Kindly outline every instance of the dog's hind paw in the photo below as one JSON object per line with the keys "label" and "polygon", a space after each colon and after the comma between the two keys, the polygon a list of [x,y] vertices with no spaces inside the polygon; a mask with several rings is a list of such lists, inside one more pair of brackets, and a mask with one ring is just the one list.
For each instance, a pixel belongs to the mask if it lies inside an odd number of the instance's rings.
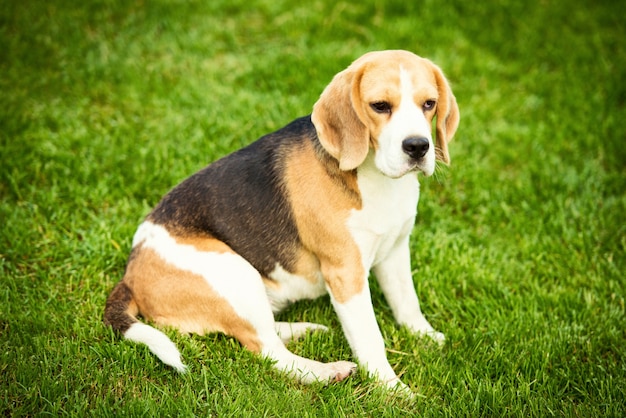
{"label": "dog's hind paw", "polygon": [[326,326],[318,324],[306,322],[293,323],[283,322],[275,322],[275,328],[277,333],[283,342],[286,343],[300,338],[305,335],[309,331],[327,331],[328,329]]}
{"label": "dog's hind paw", "polygon": [[337,361],[339,362],[328,363],[325,365],[329,367],[329,375],[328,382],[331,383],[339,382],[354,374],[358,366],[354,363],[346,361]]}
{"label": "dog's hind paw", "polygon": [[289,374],[299,379],[301,383],[308,384],[315,382],[326,384],[330,384],[342,381],[356,372],[357,366],[355,363],[344,361],[340,361],[328,363],[323,363],[305,359],[301,359],[305,361],[305,363],[300,365],[307,366],[301,368],[295,367],[289,371]]}

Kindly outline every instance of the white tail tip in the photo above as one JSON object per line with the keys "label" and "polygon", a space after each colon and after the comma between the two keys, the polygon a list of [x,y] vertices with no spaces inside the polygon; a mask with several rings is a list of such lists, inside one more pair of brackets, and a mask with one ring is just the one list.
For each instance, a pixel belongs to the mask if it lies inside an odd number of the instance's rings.
{"label": "white tail tip", "polygon": [[146,344],[151,351],[164,363],[172,367],[182,374],[186,371],[186,366],[182,363],[178,349],[172,341],[162,332],[148,325],[136,321],[124,334],[124,337],[129,340],[140,343]]}

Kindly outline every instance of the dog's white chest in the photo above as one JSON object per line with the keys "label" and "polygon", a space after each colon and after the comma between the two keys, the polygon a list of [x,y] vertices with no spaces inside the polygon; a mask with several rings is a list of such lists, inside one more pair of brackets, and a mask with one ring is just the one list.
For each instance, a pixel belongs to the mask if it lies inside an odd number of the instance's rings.
{"label": "dog's white chest", "polygon": [[348,220],[348,225],[354,239],[361,251],[362,261],[366,270],[384,259],[396,245],[401,245],[413,227],[416,214],[419,195],[419,184],[416,174],[410,173],[400,178],[394,179],[384,176],[378,171],[369,157],[359,169],[358,174],[358,182],[362,200],[362,209],[354,210]]}

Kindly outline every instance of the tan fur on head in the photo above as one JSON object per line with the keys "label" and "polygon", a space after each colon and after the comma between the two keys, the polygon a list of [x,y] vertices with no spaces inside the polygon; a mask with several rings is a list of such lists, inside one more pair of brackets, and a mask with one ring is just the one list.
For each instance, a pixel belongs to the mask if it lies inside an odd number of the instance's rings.
{"label": "tan fur on head", "polygon": [[367,127],[361,120],[355,111],[354,100],[358,98],[358,94],[361,70],[357,71],[354,64],[347,69],[337,74],[322,93],[319,100],[315,103],[311,117],[317,131],[322,146],[335,158],[339,161],[340,169],[346,171],[354,169],[362,163],[367,155],[369,148],[369,131]]}
{"label": "tan fur on head", "polygon": [[[406,51],[376,51],[365,54],[355,61],[345,70],[337,74],[323,92],[313,108],[311,119],[316,128],[320,142],[330,155],[337,159],[342,170],[351,170],[356,168],[366,159],[371,143],[375,146],[376,140],[366,109],[371,104],[362,102],[363,88],[372,88],[371,81],[367,87],[362,85],[363,76],[370,69],[380,67],[379,63],[402,62],[409,62],[429,68],[436,82],[438,93],[436,132],[436,159],[446,164],[450,161],[447,144],[452,138],[459,124],[459,110],[454,96],[441,70],[430,61]],[[381,73],[380,83],[391,83],[395,80],[384,78]]]}
{"label": "tan fur on head", "polygon": [[434,73],[436,79],[439,97],[438,100],[436,118],[436,159],[446,164],[450,164],[450,159],[447,145],[454,135],[458,127],[460,118],[460,114],[456,99],[451,90],[447,81],[440,68],[436,65],[429,61]]}

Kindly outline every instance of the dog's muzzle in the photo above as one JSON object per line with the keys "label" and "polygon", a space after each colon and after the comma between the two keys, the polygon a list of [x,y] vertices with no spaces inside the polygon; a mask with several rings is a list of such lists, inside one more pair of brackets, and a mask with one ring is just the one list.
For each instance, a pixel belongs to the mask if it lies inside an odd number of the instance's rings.
{"label": "dog's muzzle", "polygon": [[434,168],[434,162],[431,157],[433,157],[431,147],[431,142],[428,138],[420,136],[411,136],[402,141],[402,150],[408,158],[407,162],[410,167],[409,171],[416,169],[421,171],[426,176],[432,175]]}

